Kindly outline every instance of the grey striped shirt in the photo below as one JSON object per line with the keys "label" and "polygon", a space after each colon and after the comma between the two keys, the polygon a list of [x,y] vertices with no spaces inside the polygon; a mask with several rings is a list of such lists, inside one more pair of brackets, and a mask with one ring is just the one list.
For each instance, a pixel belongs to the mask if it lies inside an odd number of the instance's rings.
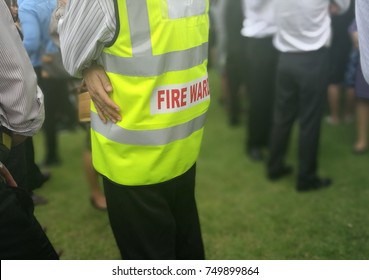
{"label": "grey striped shirt", "polygon": [[44,118],[43,94],[37,86],[37,78],[11,16],[9,10],[4,1],[0,1],[0,24],[1,28],[0,37],[0,121],[2,126],[6,127],[15,133],[26,136],[32,136],[41,128]]}
{"label": "grey striped shirt", "polygon": [[65,13],[59,23],[59,29],[62,57],[63,55],[63,63],[67,71],[72,75],[78,77],[82,77],[82,71],[98,59],[106,43],[110,42],[113,38],[115,33],[116,25],[114,4],[112,0],[69,0],[65,10]]}
{"label": "grey striped shirt", "polygon": [[359,45],[361,56],[361,64],[364,76],[367,82],[369,83],[369,0],[356,0],[356,19],[358,28],[359,40]]}

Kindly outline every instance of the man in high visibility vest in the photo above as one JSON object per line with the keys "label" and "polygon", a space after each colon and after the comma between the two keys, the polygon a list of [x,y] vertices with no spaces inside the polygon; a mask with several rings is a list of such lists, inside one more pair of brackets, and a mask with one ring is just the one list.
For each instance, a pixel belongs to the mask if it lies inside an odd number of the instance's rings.
{"label": "man in high visibility vest", "polygon": [[92,99],[91,110],[91,136],[94,168],[102,174],[111,225],[123,259],[204,259],[204,253],[197,209],[194,196],[195,178],[195,165],[200,149],[206,114],[210,101],[207,67],[208,36],[209,24],[208,16],[209,0],[162,0],[119,0],[74,1],[70,0],[60,24],[60,37],[64,64],[70,74],[84,78]]}

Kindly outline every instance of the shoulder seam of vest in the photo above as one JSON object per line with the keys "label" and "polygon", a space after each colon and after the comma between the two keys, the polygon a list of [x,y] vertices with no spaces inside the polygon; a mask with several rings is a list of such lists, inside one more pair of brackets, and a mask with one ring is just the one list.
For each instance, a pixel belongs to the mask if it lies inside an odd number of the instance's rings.
{"label": "shoulder seam of vest", "polygon": [[117,39],[120,32],[120,20],[118,4],[118,0],[113,0],[114,4],[115,15],[116,19],[116,26],[115,33],[111,41],[106,43],[105,46],[106,48],[110,47],[114,44]]}

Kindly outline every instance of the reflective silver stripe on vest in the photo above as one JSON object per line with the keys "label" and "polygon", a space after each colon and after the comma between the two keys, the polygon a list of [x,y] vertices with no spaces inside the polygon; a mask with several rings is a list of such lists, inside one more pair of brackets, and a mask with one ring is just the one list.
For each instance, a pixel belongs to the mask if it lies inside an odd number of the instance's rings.
{"label": "reflective silver stripe on vest", "polygon": [[158,56],[137,57],[127,58],[120,57],[105,53],[101,56],[102,62],[108,72],[119,74],[126,76],[139,76],[137,77],[158,76],[169,71],[175,71],[188,69],[198,65],[202,64],[207,57],[208,49],[208,45],[207,43],[200,46],[188,50],[169,53]]}
{"label": "reflective silver stripe on vest", "polygon": [[177,71],[191,68],[201,64],[208,58],[208,42],[187,50],[177,51],[159,55],[152,55],[152,44],[151,39],[147,5],[146,1],[130,0],[126,0],[130,30],[133,57],[121,57],[103,52],[100,59],[105,68],[109,72],[127,76],[136,76],[140,77],[157,76],[170,71]]}
{"label": "reflective silver stripe on vest", "polygon": [[177,140],[185,139],[195,132],[203,128],[205,123],[206,113],[186,123],[171,127],[162,129],[148,130],[131,130],[125,129],[111,122],[104,124],[95,112],[91,112],[91,126],[93,130],[112,141],[123,144],[141,146],[152,146],[165,145]]}

